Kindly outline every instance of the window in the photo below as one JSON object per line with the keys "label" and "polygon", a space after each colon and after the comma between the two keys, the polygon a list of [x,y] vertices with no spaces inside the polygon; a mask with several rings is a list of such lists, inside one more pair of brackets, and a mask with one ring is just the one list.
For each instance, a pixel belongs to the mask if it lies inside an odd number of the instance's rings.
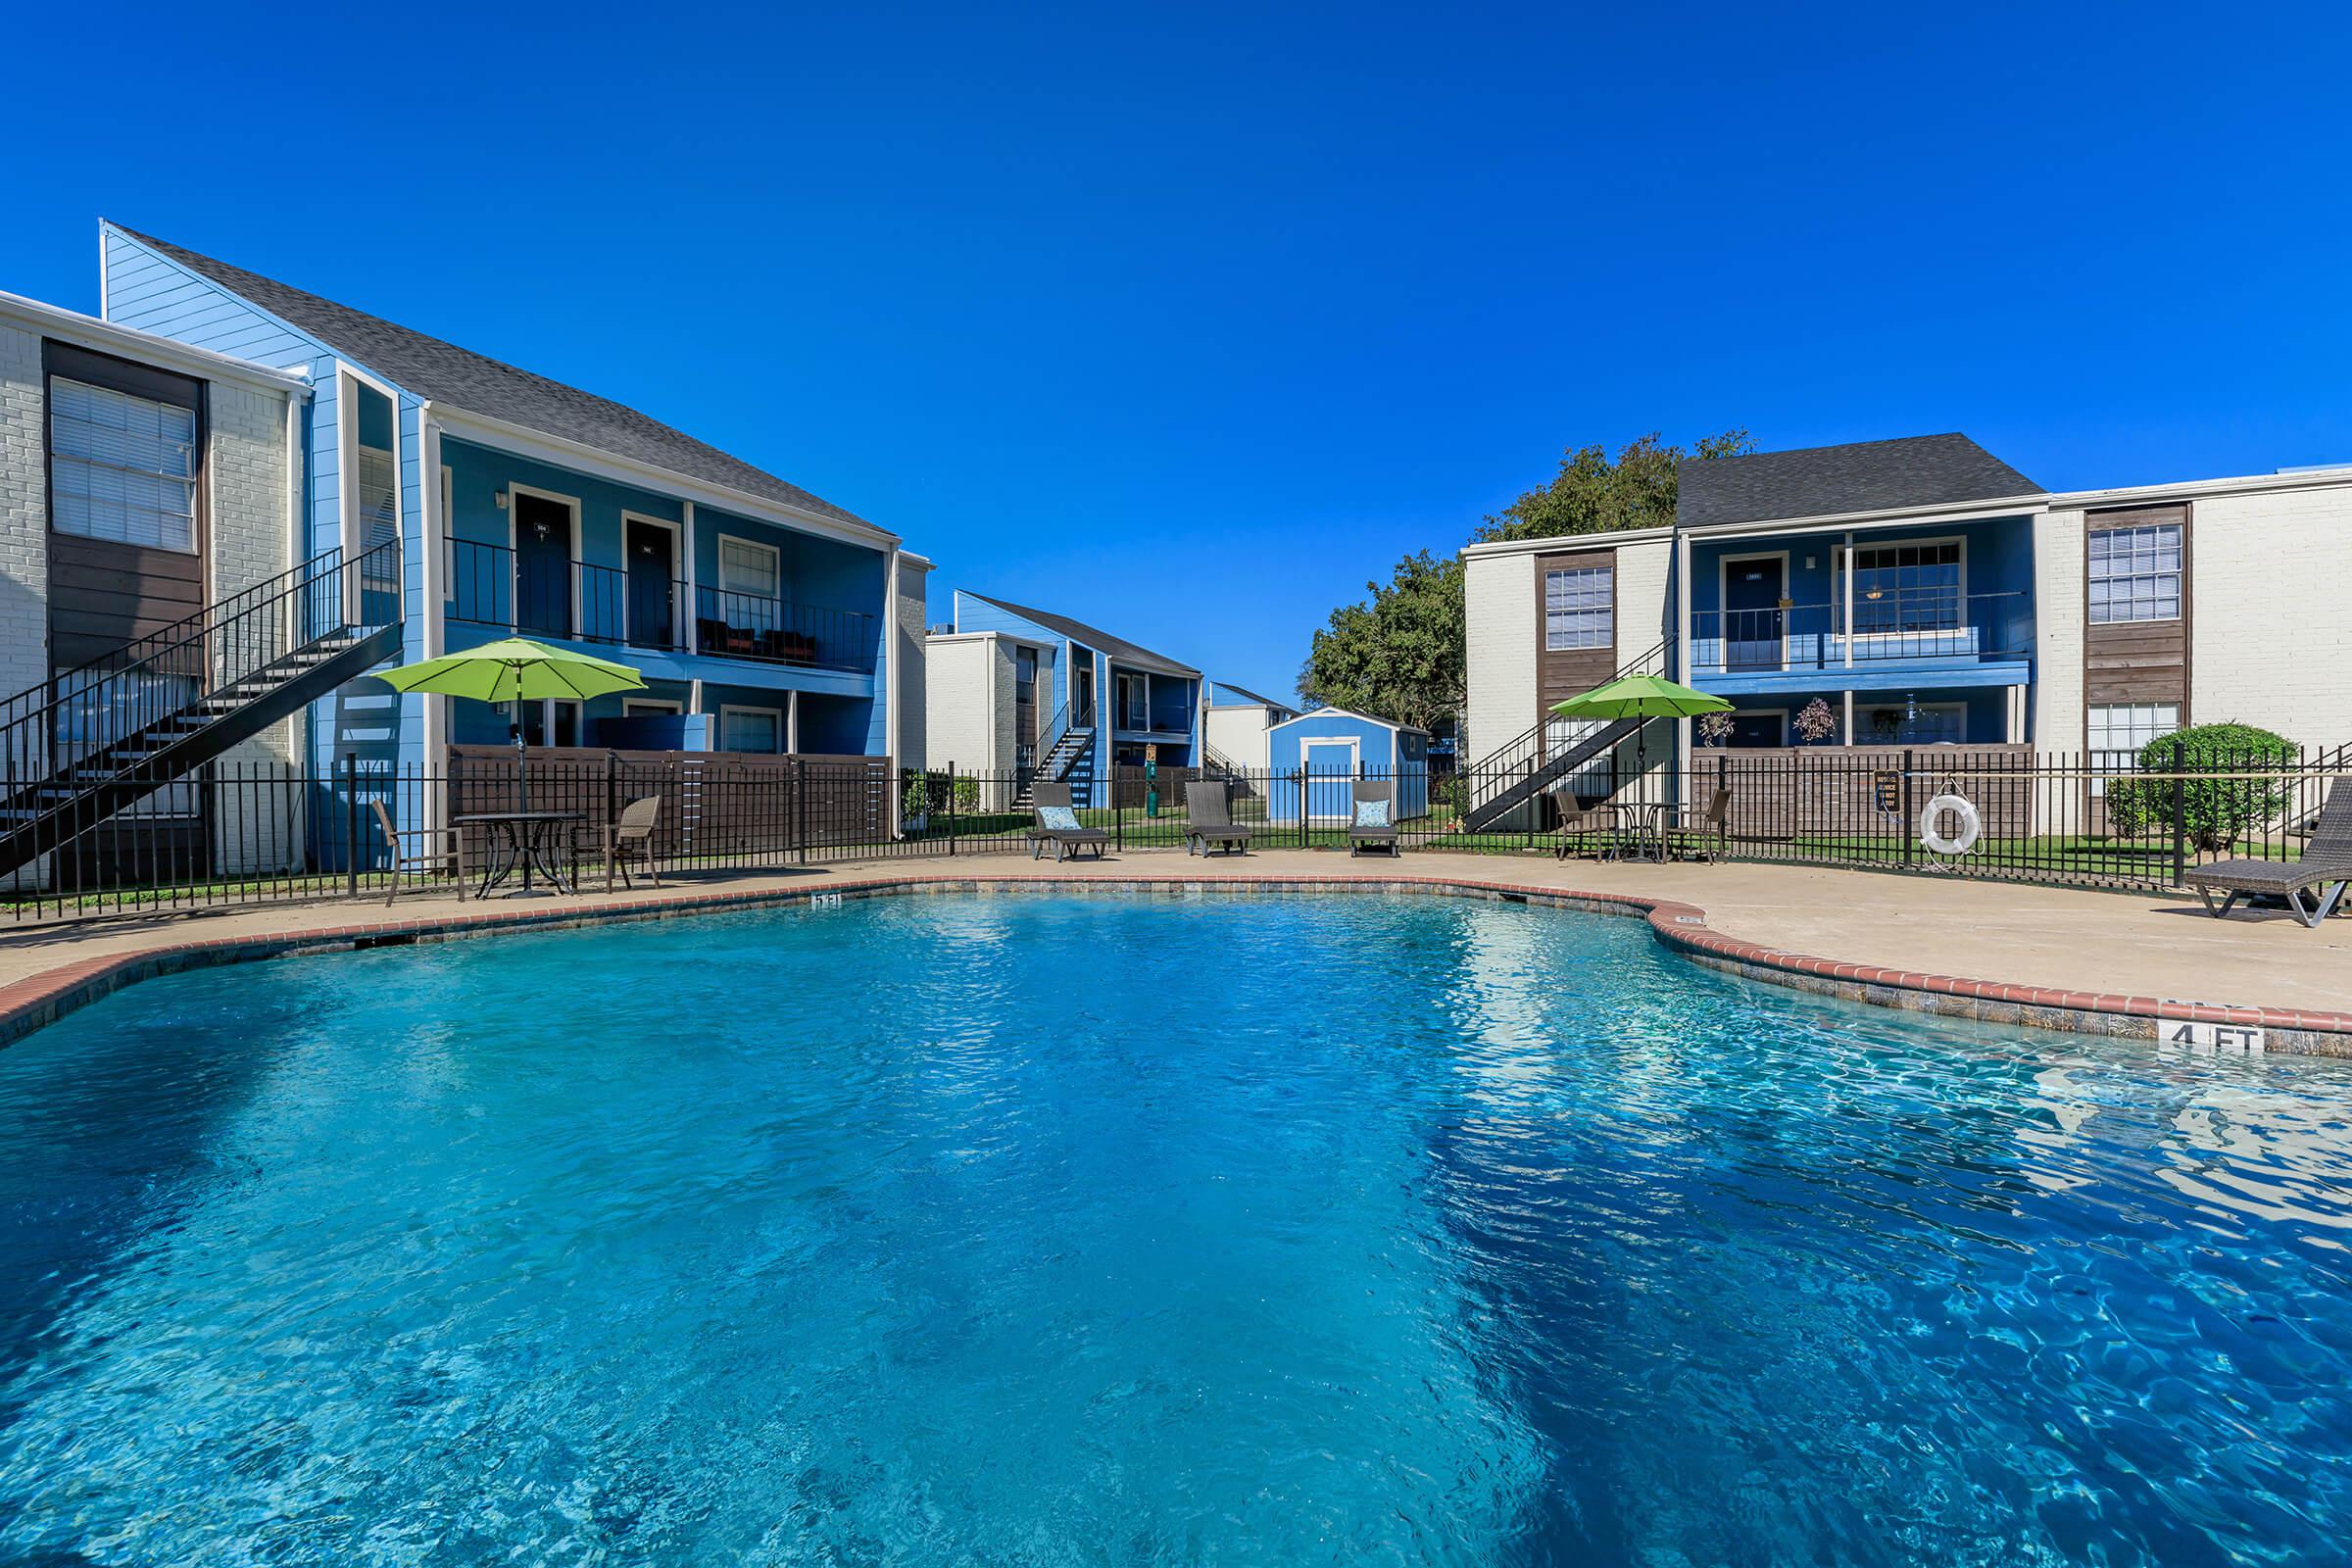
{"label": "window", "polygon": [[1957,745],[1965,741],[1966,715],[1965,704],[1904,704],[1857,710],[1857,726],[1867,726],[1869,744],[1913,746]]}
{"label": "window", "polygon": [[1017,703],[1034,705],[1038,667],[1038,651],[1030,647],[1017,647],[1015,651],[1015,695]]}
{"label": "window", "polygon": [[780,553],[772,547],[722,535],[719,540],[719,585],[722,591],[773,599],[780,596]]}
{"label": "window", "polygon": [[52,500],[52,525],[58,532],[131,545],[193,553],[195,546],[197,417],[195,410],[53,375],[49,381]]}
{"label": "window", "polygon": [[2177,732],[2180,728],[2180,704],[2165,702],[2093,705],[2088,708],[2087,744],[2091,754],[2092,795],[2101,796],[2106,777],[2137,771],[2137,754],[2146,744]]}
{"label": "window", "polygon": [[[1900,545],[1857,546],[1851,550],[1853,630],[1860,636],[1956,630],[1963,624],[1961,542],[1952,540]],[[1835,590],[1839,615],[1846,602],[1845,584],[1839,581]]]}
{"label": "window", "polygon": [[720,718],[720,751],[741,753],[775,754],[782,750],[782,719],[779,710],[727,707],[722,707]]}
{"label": "window", "polygon": [[1613,567],[1606,566],[1546,570],[1544,581],[1545,650],[1608,649],[1613,646]]}
{"label": "window", "polygon": [[647,699],[623,699],[623,715],[627,717],[665,715],[676,715],[682,713],[682,705],[674,700]]}
{"label": "window", "polygon": [[2087,537],[2089,621],[2094,624],[2178,619],[2180,613],[2181,527],[2177,522],[2092,530]]}

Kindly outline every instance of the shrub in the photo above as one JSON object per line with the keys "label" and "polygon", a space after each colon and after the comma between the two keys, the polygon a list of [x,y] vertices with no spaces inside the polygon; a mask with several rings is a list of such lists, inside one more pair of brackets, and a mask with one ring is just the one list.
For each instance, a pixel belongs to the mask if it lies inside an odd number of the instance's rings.
{"label": "shrub", "polygon": [[[2194,726],[2146,744],[2136,756],[2141,770],[2172,773],[2177,754],[2183,774],[2268,771],[2292,762],[2298,752],[2292,743],[2270,731],[2233,722]],[[2185,779],[2180,786],[2182,826],[2189,841],[2201,852],[2227,849],[2244,829],[2269,821],[2284,808],[2288,796],[2280,780],[2253,778]],[[2170,778],[2125,778],[2108,781],[2104,794],[2110,828],[2123,837],[2171,831],[2174,786]]]}
{"label": "shrub", "polygon": [[977,811],[980,802],[980,785],[977,779],[965,776],[956,779],[954,789],[954,809],[960,814],[969,814]]}

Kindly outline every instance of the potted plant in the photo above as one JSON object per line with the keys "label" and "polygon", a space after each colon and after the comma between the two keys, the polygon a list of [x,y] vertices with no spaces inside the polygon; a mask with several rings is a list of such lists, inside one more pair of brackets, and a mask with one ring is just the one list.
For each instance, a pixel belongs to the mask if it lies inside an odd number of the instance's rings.
{"label": "potted plant", "polygon": [[1805,744],[1820,745],[1835,739],[1838,731],[1838,717],[1826,699],[1817,697],[1800,710],[1791,721],[1793,729]]}

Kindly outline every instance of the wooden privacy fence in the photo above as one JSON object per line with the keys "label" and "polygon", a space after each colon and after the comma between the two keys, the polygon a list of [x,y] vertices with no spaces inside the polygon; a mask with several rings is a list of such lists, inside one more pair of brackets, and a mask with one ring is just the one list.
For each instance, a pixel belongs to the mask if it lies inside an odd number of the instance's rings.
{"label": "wooden privacy fence", "polygon": [[1181,809],[1185,799],[1184,784],[1208,776],[1197,767],[1160,764],[1154,779],[1147,780],[1144,767],[1128,764],[1115,767],[1112,781],[1113,805],[1119,808],[1138,809],[1147,808],[1149,791],[1157,789],[1161,810]]}
{"label": "wooden privacy fence", "polygon": [[[654,851],[665,859],[735,858],[886,841],[891,834],[892,781],[887,759],[866,757],[627,751],[587,748],[530,748],[523,755],[531,809],[579,812],[584,836],[592,836],[633,799],[660,796]],[[449,753],[449,816],[514,809],[519,798],[515,753],[511,747],[452,746]]]}

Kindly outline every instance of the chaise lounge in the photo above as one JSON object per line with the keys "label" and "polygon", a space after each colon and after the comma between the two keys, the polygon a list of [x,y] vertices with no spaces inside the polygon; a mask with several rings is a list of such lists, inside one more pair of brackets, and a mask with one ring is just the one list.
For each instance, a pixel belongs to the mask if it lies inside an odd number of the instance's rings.
{"label": "chaise lounge", "polygon": [[1066,783],[1039,782],[1032,785],[1032,808],[1038,821],[1027,832],[1033,859],[1041,858],[1048,843],[1054,848],[1056,861],[1080,856],[1091,847],[1097,859],[1103,858],[1111,836],[1103,829],[1081,825],[1074,811],[1071,787]]}
{"label": "chaise lounge", "polygon": [[1393,784],[1383,781],[1357,781],[1353,786],[1353,810],[1348,837],[1351,858],[1372,849],[1384,849],[1393,857],[1400,857],[1400,850],[1395,816]]}
{"label": "chaise lounge", "polygon": [[1248,853],[1255,828],[1232,821],[1227,784],[1214,780],[1200,780],[1186,783],[1187,821],[1186,842],[1188,854],[1198,853],[1206,858],[1213,845],[1234,853]]}
{"label": "chaise lounge", "polygon": [[[2241,899],[2267,895],[2282,898],[2290,910],[2306,927],[2316,928],[2342,903],[2347,885],[2352,883],[2352,777],[2334,782],[2299,858],[2292,861],[2239,858],[2187,868],[2183,878],[2195,889],[2209,914],[2225,918]],[[2213,893],[2218,891],[2225,895],[2217,906]]]}

